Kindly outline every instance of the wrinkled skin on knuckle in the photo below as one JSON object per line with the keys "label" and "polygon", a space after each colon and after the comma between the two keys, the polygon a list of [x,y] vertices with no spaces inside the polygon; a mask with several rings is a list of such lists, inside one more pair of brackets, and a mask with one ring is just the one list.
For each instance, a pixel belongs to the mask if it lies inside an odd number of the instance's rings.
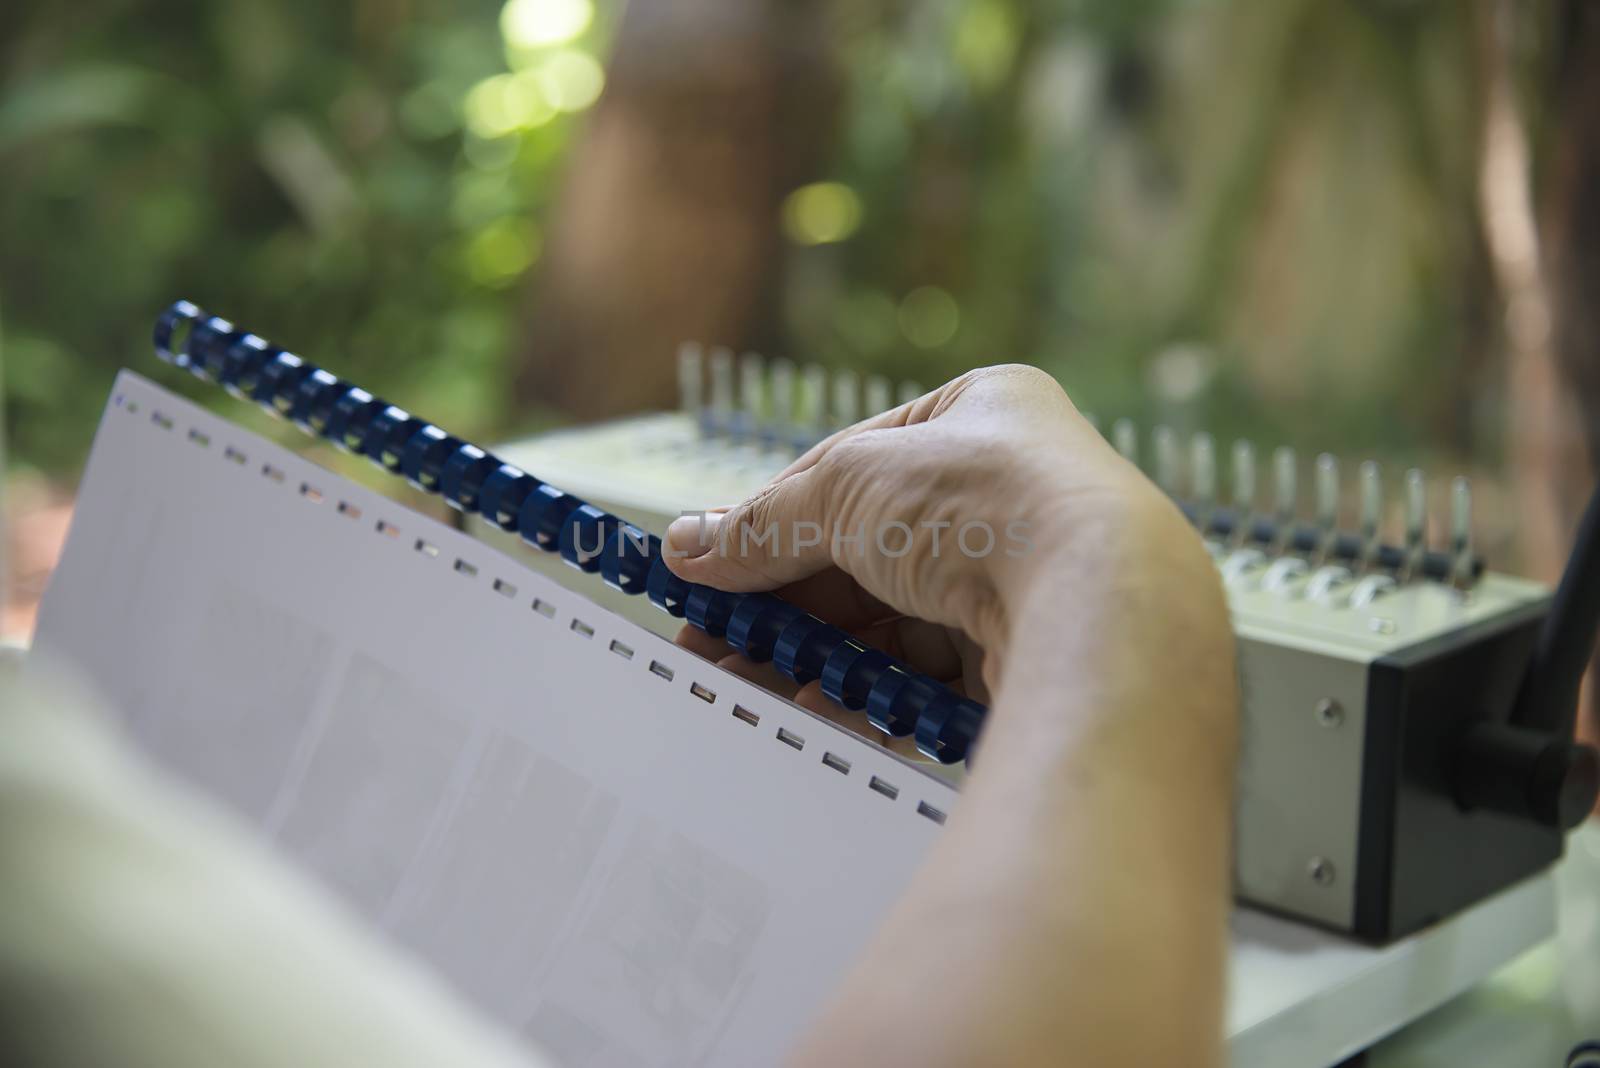
{"label": "wrinkled skin on knuckle", "polygon": [[[972,616],[974,599],[994,586],[990,577],[995,555],[1003,551],[1008,496],[1015,492],[1013,466],[991,451],[972,451],[956,438],[941,434],[906,434],[895,440],[884,436],[873,442],[868,434],[833,458],[827,471],[831,505],[843,530],[865,529],[865,543],[842,555],[839,563],[880,598],[910,615],[953,626],[964,626]],[[979,556],[962,552],[958,539],[964,524],[987,523],[994,536],[969,539]],[[905,551],[907,528],[910,532],[909,551]]]}
{"label": "wrinkled skin on knuckle", "polygon": [[1003,364],[976,369],[951,382],[943,410],[991,411],[1005,416],[1015,423],[1044,423],[1076,417],[1076,410],[1064,390],[1054,377],[1035,367],[1023,364]]}
{"label": "wrinkled skin on knuckle", "polygon": [[732,561],[753,575],[761,575],[779,547],[779,543],[770,538],[769,532],[777,522],[776,501],[780,486],[767,486],[755,496],[739,505],[725,516],[720,526],[718,550],[725,559]]}
{"label": "wrinkled skin on knuckle", "polygon": [[774,486],[766,488],[745,503],[739,508],[733,521],[729,526],[730,536],[739,539],[735,547],[742,550],[746,546],[749,535],[753,532],[758,535],[769,527],[775,520],[775,501],[778,487]]}
{"label": "wrinkled skin on knuckle", "polygon": [[894,439],[884,440],[897,431],[866,431],[841,442],[820,459],[812,476],[820,499],[816,510],[829,527],[850,530],[863,523],[870,524],[876,520],[872,506],[875,498],[892,476],[892,464],[897,448]]}
{"label": "wrinkled skin on knuckle", "polygon": [[1046,372],[1032,365],[1019,363],[1003,363],[980,368],[968,373],[974,382],[996,385],[1025,392],[1051,392],[1065,395],[1056,379]]}

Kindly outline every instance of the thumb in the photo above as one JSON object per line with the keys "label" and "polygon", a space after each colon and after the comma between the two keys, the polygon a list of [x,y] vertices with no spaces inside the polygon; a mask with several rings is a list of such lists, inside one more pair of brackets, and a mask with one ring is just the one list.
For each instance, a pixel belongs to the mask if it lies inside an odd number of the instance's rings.
{"label": "thumb", "polygon": [[734,592],[770,590],[810,576],[832,565],[829,536],[833,524],[826,494],[821,492],[817,468],[811,467],[775,480],[755,496],[725,512],[691,513],[674,520],[665,533],[663,555],[668,567],[684,580]]}

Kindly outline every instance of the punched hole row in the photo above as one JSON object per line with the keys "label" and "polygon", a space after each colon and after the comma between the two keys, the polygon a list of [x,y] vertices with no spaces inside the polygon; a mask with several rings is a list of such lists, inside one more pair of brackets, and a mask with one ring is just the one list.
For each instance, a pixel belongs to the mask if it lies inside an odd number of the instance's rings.
{"label": "punched hole row", "polygon": [[[353,520],[360,520],[363,514],[362,507],[342,498],[335,507],[338,515]],[[301,481],[298,493],[309,502],[320,504],[324,499],[324,492],[311,482]],[[468,578],[477,578],[479,568],[468,559],[457,557],[452,569]],[[230,444],[224,447],[223,456],[228,461],[241,466],[248,464],[248,454]],[[269,463],[264,463],[260,469],[261,475],[270,481],[282,484],[286,479],[285,471]],[[187,440],[203,448],[210,448],[211,436],[196,426],[187,431]],[[374,528],[378,534],[391,538],[399,538],[400,528],[390,521],[379,519]],[[414,550],[431,558],[439,556],[440,549],[425,539],[419,538],[414,541]],[[165,431],[175,428],[175,419],[158,410],[151,413],[153,423]],[[494,591],[510,598],[516,597],[517,586],[498,577],[493,583]],[[113,403],[131,413],[138,413],[139,407],[137,403],[119,394]],[[534,608],[548,617],[554,614],[554,607],[535,600]],[[590,636],[594,632],[576,621],[573,629]]]}
{"label": "punched hole row", "polygon": [[[890,800],[897,800],[901,791],[897,785],[879,776],[873,775],[868,780],[869,789]],[[828,750],[822,754],[821,764],[845,776],[851,773],[852,761]],[[781,727],[775,733],[776,740],[798,751],[804,751],[806,739],[794,731]],[[709,704],[715,704],[718,694],[700,681],[690,680],[689,691],[693,696]],[[758,726],[761,719],[759,714],[739,704],[733,704],[731,711],[732,717],[751,726]],[[650,660],[647,670],[667,682],[675,680],[676,673],[673,668],[659,660]],[[918,803],[916,811],[920,815],[942,825],[946,819],[943,812],[924,801]],[[586,639],[595,637],[595,628],[574,615],[568,628]],[[627,660],[633,660],[635,650],[620,641],[614,639],[609,642],[609,651]],[[556,615],[555,605],[537,598],[532,603],[533,609],[549,619]],[[497,579],[496,589],[504,585]]]}

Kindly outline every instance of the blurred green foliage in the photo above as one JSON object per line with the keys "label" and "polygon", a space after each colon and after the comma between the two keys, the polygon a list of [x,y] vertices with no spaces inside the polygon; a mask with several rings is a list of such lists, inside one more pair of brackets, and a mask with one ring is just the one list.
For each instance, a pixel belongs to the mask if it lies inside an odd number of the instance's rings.
{"label": "blurred green foliage", "polygon": [[[769,225],[786,236],[773,329],[787,353],[933,384],[975,364],[1022,358],[1056,370],[1085,407],[1312,447],[1350,445],[1412,458],[1440,453],[1492,460],[1502,436],[1474,182],[1477,116],[1471,6],[1436,0],[1138,0],[817,0],[845,89],[828,173],[795,190]],[[488,436],[553,413],[510,410],[506,386],[540,260],[565,171],[625,4],[566,0],[360,0],[350,6],[246,0],[47,4],[34,0],[0,9],[0,313],[14,459],[63,475],[80,459],[115,366],[149,367],[144,331],[161,306],[184,295],[467,434]]]}
{"label": "blurred green foliage", "polygon": [[[849,92],[831,181],[802,190],[814,216],[808,228],[792,199],[787,227],[800,243],[787,287],[786,327],[801,351],[830,353],[833,362],[867,364],[932,384],[975,364],[1021,358],[1054,370],[1081,404],[1097,411],[1318,449],[1349,447],[1404,460],[1495,461],[1503,434],[1499,368],[1486,358],[1495,337],[1475,196],[1480,109],[1473,4],[1323,1],[1098,3],[1067,0],[929,0],[896,6],[850,35],[843,50]],[[828,231],[847,222],[842,241]]]}
{"label": "blurred green foliage", "polygon": [[152,370],[146,332],[160,308],[181,295],[471,433],[491,432],[508,417],[500,385],[518,306],[513,285],[538,256],[540,228],[576,118],[554,106],[526,116],[516,136],[484,136],[463,125],[474,86],[519,68],[535,83],[542,64],[598,52],[608,27],[584,5],[543,4],[578,10],[549,45],[507,48],[497,0],[368,0],[350,5],[240,0],[151,4],[88,0],[70,5],[27,3],[0,6],[0,229],[0,320],[13,460],[63,474],[80,461],[115,367]]}

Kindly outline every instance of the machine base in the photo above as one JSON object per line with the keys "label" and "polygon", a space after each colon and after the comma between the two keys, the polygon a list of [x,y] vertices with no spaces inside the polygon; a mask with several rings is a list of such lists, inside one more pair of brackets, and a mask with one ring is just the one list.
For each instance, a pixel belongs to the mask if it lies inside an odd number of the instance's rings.
{"label": "machine base", "polygon": [[1375,947],[1245,908],[1236,910],[1233,920],[1227,1029],[1233,1068],[1329,1068],[1350,1059],[1394,1031],[1470,988],[1555,932],[1555,897],[1552,877],[1546,873],[1521,882],[1436,925],[1388,945]]}

